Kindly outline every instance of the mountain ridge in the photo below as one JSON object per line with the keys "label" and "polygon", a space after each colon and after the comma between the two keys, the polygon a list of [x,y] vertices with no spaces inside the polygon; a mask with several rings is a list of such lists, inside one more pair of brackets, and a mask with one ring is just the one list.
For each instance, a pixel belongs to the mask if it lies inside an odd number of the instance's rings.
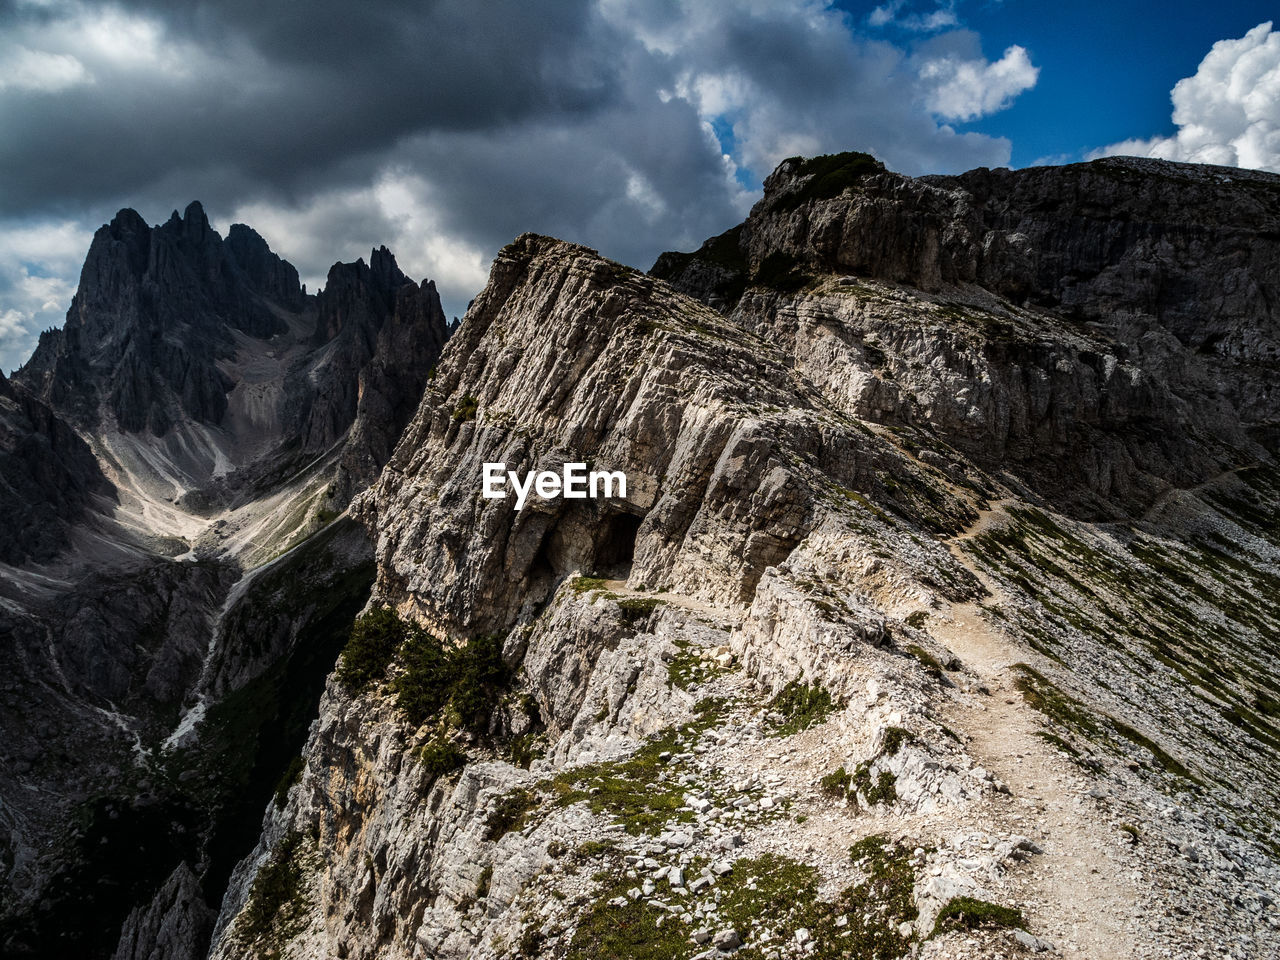
{"label": "mountain ridge", "polygon": [[[294,514],[267,550],[253,543],[270,524],[219,511],[259,487],[174,489],[147,506],[196,513],[211,529],[127,583],[105,579],[65,622],[7,621],[30,661],[71,631],[91,636],[139,596],[156,646],[139,664],[129,623],[103,649],[71,644],[70,676],[178,707],[109,741],[96,776],[146,769],[147,791],[120,783],[75,848],[119,850],[109,811],[157,830],[216,812],[217,828],[162,856],[78,936],[121,960],[148,957],[667,957],[1004,956],[1029,951],[1134,959],[1280,945],[1276,806],[1280,471],[1275,458],[1274,260],[1267,259],[1280,179],[1117,161],[1046,170],[903,178],[861,153],[783,162],[745,223],[643,274],[568,242],[526,233],[498,253],[487,284],[436,358],[412,346],[434,290],[400,283],[388,254],[343,267],[285,339],[300,351],[373,351],[358,373],[339,363],[341,388],[309,407],[324,453],[299,472],[286,455],[267,515]],[[628,473],[627,496],[611,500],[481,498],[480,465],[495,460],[520,471],[580,462]],[[40,877],[33,853],[0,846],[10,876]],[[318,508],[350,497],[349,514],[315,528]],[[28,738],[8,750],[35,769]],[[0,727],[19,729],[11,693]],[[376,432],[390,409],[405,429]]]}

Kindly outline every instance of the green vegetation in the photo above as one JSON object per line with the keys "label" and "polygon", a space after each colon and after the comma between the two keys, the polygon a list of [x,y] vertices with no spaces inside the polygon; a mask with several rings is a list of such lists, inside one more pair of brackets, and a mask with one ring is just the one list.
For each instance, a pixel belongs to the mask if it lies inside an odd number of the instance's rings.
{"label": "green vegetation", "polygon": [[458,746],[448,739],[437,737],[422,745],[416,752],[416,757],[432,781],[459,769],[467,763],[467,756]]}
{"label": "green vegetation", "polygon": [[449,700],[453,669],[451,659],[440,639],[414,626],[405,625],[401,635],[408,634],[400,648],[400,658],[405,670],[391,682],[397,705],[413,725],[418,726],[440,711]]}
{"label": "green vegetation", "polygon": [[478,411],[478,399],[471,395],[465,395],[461,400],[452,415],[452,419],[456,422],[467,422],[475,419]]}
{"label": "green vegetation", "polygon": [[346,646],[342,652],[335,676],[349,693],[356,694],[383,677],[405,637],[405,624],[394,611],[387,607],[378,607],[355,619]]}
{"label": "green vegetation", "polygon": [[451,676],[450,705],[461,725],[477,735],[484,733],[491,714],[509,678],[509,673],[502,659],[502,651],[505,638],[500,635],[492,634],[473,638],[463,646],[451,648]]}
{"label": "green vegetation", "polygon": [[951,930],[973,930],[981,928],[1016,928],[1025,929],[1025,924],[1020,910],[1001,906],[970,897],[957,897],[950,900],[939,913],[932,932],[932,936]]}
{"label": "green vegetation", "polygon": [[[917,914],[911,896],[915,876],[905,849],[876,836],[856,844],[851,853],[867,875],[863,881],[844,890],[831,902],[819,897],[819,872],[813,867],[789,858],[771,854],[735,861],[732,872],[717,884],[721,924],[737,931],[745,943],[733,955],[740,960],[759,960],[775,954],[777,944],[793,942],[798,929],[807,928],[815,948],[804,955],[820,960],[853,957],[863,960],[895,960],[910,951],[912,939],[898,933],[899,924],[914,920]],[[699,951],[688,941],[694,927],[675,913],[649,906],[647,899],[630,900],[625,891],[634,884],[617,863],[583,917],[569,945],[567,960],[669,960]]]}
{"label": "green vegetation", "polygon": [[624,622],[633,627],[646,620],[653,610],[661,606],[667,602],[658,597],[626,596],[609,591],[607,587],[609,581],[603,578],[579,576],[570,581],[569,587],[578,595],[586,593],[590,594],[603,593],[604,597],[616,603]]}
{"label": "green vegetation", "polygon": [[526,733],[512,738],[508,750],[508,758],[513,765],[527,770],[534,759],[539,759],[544,755],[545,749],[543,745],[541,735],[534,733]]}
{"label": "green vegetation", "polygon": [[667,729],[652,737],[630,757],[564,770],[540,786],[551,790],[559,807],[585,800],[595,814],[609,813],[618,819],[630,834],[657,833],[671,820],[689,821],[693,816],[688,810],[683,811],[685,787],[663,775],[667,770],[678,765],[664,760],[663,754],[674,755],[704,731],[717,723],[725,707],[724,700],[705,698],[694,706],[697,717],[692,723]]}
{"label": "green vegetation", "polygon": [[797,157],[790,160],[800,162],[798,175],[812,177],[798,191],[778,197],[773,206],[775,210],[784,211],[794,209],[812,200],[820,200],[839,196],[846,188],[859,185],[865,177],[884,172],[884,165],[869,154],[851,151],[814,157],[807,160]]}
{"label": "green vegetation", "polygon": [[493,865],[488,865],[483,870],[477,884],[475,895],[476,900],[483,899],[488,896],[490,890],[493,872]]}
{"label": "green vegetation", "polygon": [[532,814],[540,804],[540,799],[537,793],[525,788],[518,788],[499,798],[486,823],[486,840],[496,841],[509,832],[522,830],[528,823]]}
{"label": "green vegetation", "polygon": [[905,619],[906,624],[911,627],[917,629],[922,629],[929,618],[929,612],[924,610],[917,610],[908,615]]}
{"label": "green vegetation", "polygon": [[252,885],[248,899],[236,925],[236,938],[242,945],[255,947],[255,955],[266,958],[278,958],[283,946],[301,931],[305,912],[309,905],[303,887],[304,874],[301,862],[303,838],[297,830],[290,830],[281,840],[280,844],[270,858],[259,870]]}
{"label": "green vegetation", "polygon": [[936,680],[941,680],[943,675],[943,665],[939,660],[922,647],[916,644],[906,646],[905,651],[919,661],[924,668],[927,675]]}
{"label": "green vegetation", "polygon": [[461,646],[446,645],[439,639],[416,627],[406,628],[408,636],[401,650],[402,671],[392,682],[397,704],[411,723],[420,725],[445,710],[447,725],[464,728],[477,735],[485,734],[491,714],[509,678],[509,672],[502,659],[503,636],[499,635],[476,636]]}
{"label": "green vegetation", "polygon": [[1101,733],[1098,718],[1079,701],[1066,694],[1040,673],[1025,663],[1018,663],[1011,668],[1020,674],[1014,681],[1014,687],[1021,693],[1028,704],[1056,723],[1094,737]]}
{"label": "green vegetation", "polygon": [[769,709],[782,715],[783,721],[773,733],[774,736],[789,736],[825,721],[829,714],[836,709],[836,705],[827,690],[819,685],[809,685],[796,680],[787,684],[768,704]]}
{"label": "green vegetation", "polygon": [[482,635],[459,645],[448,644],[414,624],[402,620],[392,609],[380,607],[356,619],[336,671],[338,681],[354,694],[385,676],[390,665],[398,659],[401,669],[390,682],[397,706],[412,725],[419,726],[444,711],[446,726],[465,729],[478,736],[486,732],[490,716],[511,676],[502,658],[503,635]]}
{"label": "green vegetation", "polygon": [[[1244,756],[1260,748],[1280,754],[1280,724],[1267,708],[1275,709],[1274,659],[1270,654],[1280,643],[1280,576],[1256,561],[1237,539],[1212,532],[1190,543],[1133,531],[1096,531],[1091,537],[1037,509],[1011,509],[1006,522],[969,541],[968,547],[984,565],[1018,588],[1042,609],[1042,616],[1020,620],[1032,646],[1046,656],[1060,660],[1063,643],[1074,633],[1127,655],[1129,669],[1141,674],[1155,670],[1189,694],[1182,719],[1202,728],[1219,718],[1245,732],[1253,742],[1233,738],[1227,750]],[[1253,534],[1280,546],[1280,530],[1274,505],[1280,498],[1280,474],[1271,466],[1240,470],[1237,483],[1229,480],[1199,494],[1215,509]],[[1196,781],[1185,765],[1133,727],[1101,716],[1102,743],[1114,752],[1126,752],[1124,741],[1150,751],[1156,765],[1176,777]],[[1152,717],[1151,728],[1180,727],[1166,714]]]}
{"label": "green vegetation", "polygon": [[305,761],[301,755],[297,755],[291,761],[278,782],[274,792],[274,804],[279,809],[286,807],[289,789],[300,780],[305,767]]}
{"label": "green vegetation", "polygon": [[695,646],[690,642],[679,638],[674,641],[678,653],[668,664],[668,678],[671,685],[687,691],[708,682],[733,668],[722,666],[703,655],[710,652],[708,648]]}
{"label": "green vegetation", "polygon": [[848,799],[859,805],[864,800],[868,805],[891,804],[897,800],[896,777],[891,771],[883,770],[872,780],[871,768],[880,759],[897,755],[902,746],[915,740],[916,735],[902,727],[890,727],[886,730],[880,750],[871,758],[860,763],[851,774],[843,766],[821,778],[820,787],[824,793],[838,799]]}
{"label": "green vegetation", "polygon": [[[1014,664],[1013,669],[1021,675],[1013,682],[1028,704],[1062,727],[1100,743],[1116,747],[1117,736],[1148,751],[1156,763],[1169,774],[1194,783],[1200,783],[1199,779],[1184,765],[1165,751],[1160,745],[1136,729],[1104,712],[1092,713],[1079,701],[1067,695],[1041,674],[1026,664]],[[1070,755],[1078,755],[1078,751],[1059,737],[1054,737],[1052,741]],[[1085,760],[1084,765],[1093,766]]]}
{"label": "green vegetation", "polygon": [[894,757],[899,753],[903,745],[914,742],[918,739],[915,734],[909,730],[896,726],[886,727],[883,743],[879,752],[879,756],[886,757]]}

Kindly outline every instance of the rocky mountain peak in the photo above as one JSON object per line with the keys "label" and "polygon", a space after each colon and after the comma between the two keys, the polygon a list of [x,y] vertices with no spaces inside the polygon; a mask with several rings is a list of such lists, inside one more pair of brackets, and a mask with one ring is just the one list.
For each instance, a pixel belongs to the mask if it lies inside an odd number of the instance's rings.
{"label": "rocky mountain peak", "polygon": [[[1253,442],[1274,443],[1280,412],[1266,383],[1280,357],[1280,321],[1272,306],[1280,296],[1280,175],[1163,162],[1111,159],[1051,168],[977,170],[956,176],[909,177],[890,172],[864,153],[786,161],[767,179],[765,193],[745,222],[688,254],[663,254],[651,272],[724,313],[744,329],[791,347],[833,395],[854,393],[849,411],[881,422],[935,429],[981,462],[1006,465],[1060,505],[1092,516],[1141,513],[1167,484],[1195,483],[1238,461],[1263,455]],[[960,353],[973,373],[942,383],[930,371]],[[846,331],[837,345],[806,317],[835,312]],[[836,355],[866,375],[854,385],[831,367]],[[896,306],[899,297],[933,305],[924,325],[919,310]]]}

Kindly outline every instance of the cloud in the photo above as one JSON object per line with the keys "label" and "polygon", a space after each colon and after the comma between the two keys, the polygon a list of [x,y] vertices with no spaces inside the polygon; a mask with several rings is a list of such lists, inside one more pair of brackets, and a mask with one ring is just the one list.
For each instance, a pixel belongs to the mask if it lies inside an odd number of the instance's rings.
{"label": "cloud", "polygon": [[874,28],[893,26],[914,32],[934,32],[959,25],[959,19],[955,10],[954,2],[946,2],[928,12],[917,12],[899,16],[906,4],[906,0],[892,0],[890,2],[877,7],[868,15],[867,24]]}
{"label": "cloud", "polygon": [[920,81],[926,90],[925,101],[930,111],[940,118],[963,122],[970,121],[1006,108],[1019,94],[1035,86],[1040,70],[1032,64],[1026,50],[1016,44],[1006,49],[1000,60],[991,63],[981,59],[961,59],[950,57],[924,61],[919,70]]}
{"label": "cloud", "polygon": [[72,55],[46,52],[17,45],[0,53],[0,90],[11,89],[52,93],[85,83],[89,83],[92,79],[81,61]]}
{"label": "cloud", "polygon": [[1265,22],[1247,32],[1243,38],[1219,40],[1202,60],[1194,76],[1179,80],[1172,90],[1173,120],[1178,129],[1174,135],[1121,141],[1092,152],[1089,157],[1129,155],[1260,169],[1280,172],[1280,33],[1272,30],[1272,22]]}
{"label": "cloud", "polygon": [[[557,3],[379,0],[313,0],[306,5],[227,0],[175,5],[171,0],[0,2],[0,130],[0,233],[70,224],[85,238],[73,261],[22,269],[31,259],[8,243],[0,252],[0,311],[16,311],[28,333],[49,322],[42,295],[68,297],[92,229],[128,205],[152,222],[198,198],[218,223],[248,222],[315,287],[335,259],[351,260],[386,242],[408,274],[436,279],[449,312],[459,312],[482,285],[496,250],[528,229],[587,244],[616,259],[644,268],[665,248],[690,248],[741,219],[759,193],[759,181],[785,156],[862,148],[906,173],[944,172],[1008,163],[1009,141],[952,128],[952,121],[996,111],[1035,79],[1020,47],[989,63],[971,33],[947,30],[949,3],[915,14],[892,7],[898,28],[929,24],[924,48],[889,42],[822,0],[724,0],[715,4],[624,0],[565,0]],[[2,68],[24,52],[36,57],[26,72]],[[41,294],[36,279],[62,284]]]}
{"label": "cloud", "polygon": [[80,266],[93,233],[76,222],[63,220],[9,225],[0,232],[0,369],[8,373],[25,361],[40,331],[62,323],[74,292]]}

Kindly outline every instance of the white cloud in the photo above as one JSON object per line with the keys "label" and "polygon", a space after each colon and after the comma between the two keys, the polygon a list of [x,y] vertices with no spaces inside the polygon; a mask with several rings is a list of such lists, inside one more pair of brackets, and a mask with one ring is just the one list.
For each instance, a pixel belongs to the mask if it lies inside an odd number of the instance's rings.
{"label": "white cloud", "polygon": [[[701,118],[732,127],[734,163],[763,177],[786,156],[854,149],[871,151],[893,168],[909,173],[946,172],[1008,162],[1009,142],[981,135],[959,137],[946,122],[973,119],[1006,107],[1015,96],[1034,85],[1039,73],[1022,47],[1010,47],[999,61],[989,62],[979,53],[910,57],[902,47],[861,36],[849,15],[816,0],[763,3],[758,0],[723,0],[714,4],[684,4],[655,11],[654,5],[640,0],[601,0],[600,8],[612,25],[639,38],[648,50],[659,52],[677,74],[673,94],[694,106]],[[952,2],[944,3],[925,13],[903,14],[903,3],[892,0],[872,12],[867,22],[932,33],[957,24]],[[978,38],[966,33],[960,42],[976,48]]]}
{"label": "white cloud", "polygon": [[925,91],[925,103],[931,112],[942,119],[966,122],[991,114],[1007,107],[1017,95],[1035,86],[1040,70],[1032,64],[1026,50],[1016,44],[1006,49],[1000,60],[993,62],[977,59],[961,59],[951,56],[926,61],[920,66],[919,75]]}
{"label": "white cloud", "polygon": [[1200,64],[1195,75],[1178,81],[1172,92],[1173,111],[1172,118],[1178,129],[1174,135],[1144,139],[1130,139],[1095,150],[1088,157],[1129,155],[1280,171],[1280,32],[1274,32],[1270,21],[1251,29],[1244,37],[1216,42]]}
{"label": "white cloud", "polygon": [[69,54],[48,52],[17,45],[0,54],[0,91],[12,89],[53,93],[93,81],[91,76],[79,59]]}
{"label": "white cloud", "polygon": [[72,221],[47,221],[38,223],[10,224],[0,230],[0,368],[9,373],[28,358],[38,331],[62,324],[75,289],[80,266],[93,234]]}
{"label": "white cloud", "polygon": [[903,29],[925,33],[934,32],[959,25],[959,20],[952,2],[947,2],[927,13],[914,13],[903,16],[898,16],[905,5],[905,0],[893,0],[877,7],[868,15],[867,22],[870,27],[879,28],[894,25]]}
{"label": "white cloud", "polygon": [[427,278],[434,280],[448,311],[459,312],[487,281],[489,258],[480,248],[445,231],[431,199],[431,186],[422,178],[403,170],[386,170],[371,186],[322,192],[298,207],[260,202],[238,206],[231,220],[249,224],[266,239],[273,251],[296,265],[310,293],[323,287],[328,266],[337,261],[368,260],[371,249],[384,244],[393,252],[402,271],[416,281]]}

